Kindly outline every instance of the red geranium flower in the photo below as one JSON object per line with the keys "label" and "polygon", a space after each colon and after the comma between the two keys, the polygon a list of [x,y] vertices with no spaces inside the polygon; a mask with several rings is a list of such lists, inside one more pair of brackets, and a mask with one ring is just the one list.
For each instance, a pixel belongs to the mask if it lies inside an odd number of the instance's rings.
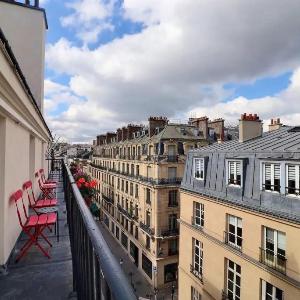
{"label": "red geranium flower", "polygon": [[82,176],[78,181],[78,182],[83,183],[85,182],[85,180]]}
{"label": "red geranium flower", "polygon": [[94,180],[93,179],[90,183],[90,187],[94,188],[97,184],[98,183]]}
{"label": "red geranium flower", "polygon": [[90,187],[90,186],[89,182],[85,182],[85,187],[88,187],[86,188]]}
{"label": "red geranium flower", "polygon": [[78,188],[81,188],[82,185],[81,182],[77,181],[76,183]]}

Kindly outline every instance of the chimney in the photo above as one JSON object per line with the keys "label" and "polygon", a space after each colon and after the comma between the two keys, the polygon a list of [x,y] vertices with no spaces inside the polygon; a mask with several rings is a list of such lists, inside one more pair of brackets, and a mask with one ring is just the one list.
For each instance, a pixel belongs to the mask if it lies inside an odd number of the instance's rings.
{"label": "chimney", "polygon": [[143,128],[141,127],[143,126],[139,125],[128,124],[127,129],[127,135],[128,139],[133,139],[133,134],[136,132],[141,130]]}
{"label": "chimney", "polygon": [[217,143],[222,143],[224,140],[224,119],[220,118],[218,119],[214,119],[216,120],[210,121],[208,123],[210,129],[211,127],[214,131],[216,139],[219,142]]}
{"label": "chimney", "polygon": [[107,144],[111,143],[113,138],[116,137],[116,133],[112,132],[107,132],[106,137],[106,142]]}
{"label": "chimney", "polygon": [[149,125],[149,135],[150,137],[154,135],[157,127],[158,128],[163,129],[168,123],[168,119],[165,117],[159,116],[161,117],[154,117],[150,116],[148,119]]}
{"label": "chimney", "polygon": [[122,127],[121,131],[122,129],[122,141],[123,141],[127,140],[128,136],[127,135],[128,132],[126,127]]}
{"label": "chimney", "polygon": [[207,139],[208,137],[208,117],[204,116],[205,117],[195,118],[190,118],[189,120],[189,124],[196,127],[199,131],[199,136],[205,138],[203,139]]}
{"label": "chimney", "polygon": [[252,139],[258,137],[262,136],[263,129],[262,126],[262,122],[257,114],[251,115],[253,114],[247,114],[245,113],[241,115],[241,119],[239,121],[239,142],[244,142]]}
{"label": "chimney", "polygon": [[116,132],[117,136],[117,141],[120,142],[122,141],[122,129],[120,128],[118,128]]}
{"label": "chimney", "polygon": [[280,120],[280,118],[274,119],[276,118],[272,119],[271,120],[271,124],[267,125],[269,126],[269,132],[280,129],[283,125]]}

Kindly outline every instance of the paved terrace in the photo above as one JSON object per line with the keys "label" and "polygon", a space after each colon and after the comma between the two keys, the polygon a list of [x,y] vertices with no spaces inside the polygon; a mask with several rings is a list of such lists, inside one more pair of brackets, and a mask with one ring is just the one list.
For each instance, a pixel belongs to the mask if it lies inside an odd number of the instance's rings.
{"label": "paved terrace", "polygon": [[[16,264],[15,259],[27,238],[22,234],[9,261],[7,275],[0,274],[0,299],[19,300],[36,299],[51,300],[69,299],[72,294],[72,261],[70,249],[69,232],[67,224],[67,220],[62,179],[60,176],[57,191],[57,195],[59,202],[59,226],[60,238],[58,243],[53,231],[51,234],[47,229],[44,231],[51,242],[53,246],[50,250],[51,259],[46,258],[37,247],[33,246],[27,254]],[[50,249],[49,246],[45,248]],[[45,245],[44,241],[42,244]]]}

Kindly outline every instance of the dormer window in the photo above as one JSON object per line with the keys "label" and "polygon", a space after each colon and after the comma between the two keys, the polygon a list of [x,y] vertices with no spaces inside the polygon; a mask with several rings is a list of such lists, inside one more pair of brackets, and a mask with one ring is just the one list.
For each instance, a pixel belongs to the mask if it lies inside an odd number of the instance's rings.
{"label": "dormer window", "polygon": [[198,179],[199,180],[204,180],[204,158],[195,158],[194,161],[194,178]]}
{"label": "dormer window", "polygon": [[278,163],[263,163],[263,177],[262,186],[264,190],[269,191],[273,191],[280,192],[280,170],[280,164]]}
{"label": "dormer window", "polygon": [[300,167],[299,165],[295,165],[289,164],[286,167],[286,193],[290,195],[300,196]]}
{"label": "dormer window", "polygon": [[228,179],[228,184],[233,185],[241,186],[242,184],[242,161],[229,160],[228,163],[228,176],[227,181]]}

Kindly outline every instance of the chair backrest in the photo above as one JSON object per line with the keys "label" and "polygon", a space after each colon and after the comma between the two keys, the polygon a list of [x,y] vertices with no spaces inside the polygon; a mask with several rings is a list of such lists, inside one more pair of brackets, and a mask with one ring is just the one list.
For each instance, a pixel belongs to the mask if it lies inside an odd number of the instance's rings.
{"label": "chair backrest", "polygon": [[36,173],[35,171],[35,178],[37,179],[40,190],[41,189],[43,184],[39,175],[39,174],[38,170]]}
{"label": "chair backrest", "polygon": [[32,207],[35,205],[36,201],[33,190],[32,183],[31,181],[26,181],[23,185],[23,190],[26,191],[28,197],[28,201],[31,208]]}
{"label": "chair backrest", "polygon": [[44,172],[44,169],[40,169],[39,172],[42,182],[43,183],[45,183],[46,180]]}
{"label": "chair backrest", "polygon": [[26,209],[23,198],[23,193],[21,189],[19,189],[11,195],[11,198],[15,203],[17,211],[17,213],[20,225],[23,229],[24,226],[22,220],[22,211],[20,207],[21,205],[23,209],[23,213],[26,219],[28,219],[28,215],[27,214]]}

